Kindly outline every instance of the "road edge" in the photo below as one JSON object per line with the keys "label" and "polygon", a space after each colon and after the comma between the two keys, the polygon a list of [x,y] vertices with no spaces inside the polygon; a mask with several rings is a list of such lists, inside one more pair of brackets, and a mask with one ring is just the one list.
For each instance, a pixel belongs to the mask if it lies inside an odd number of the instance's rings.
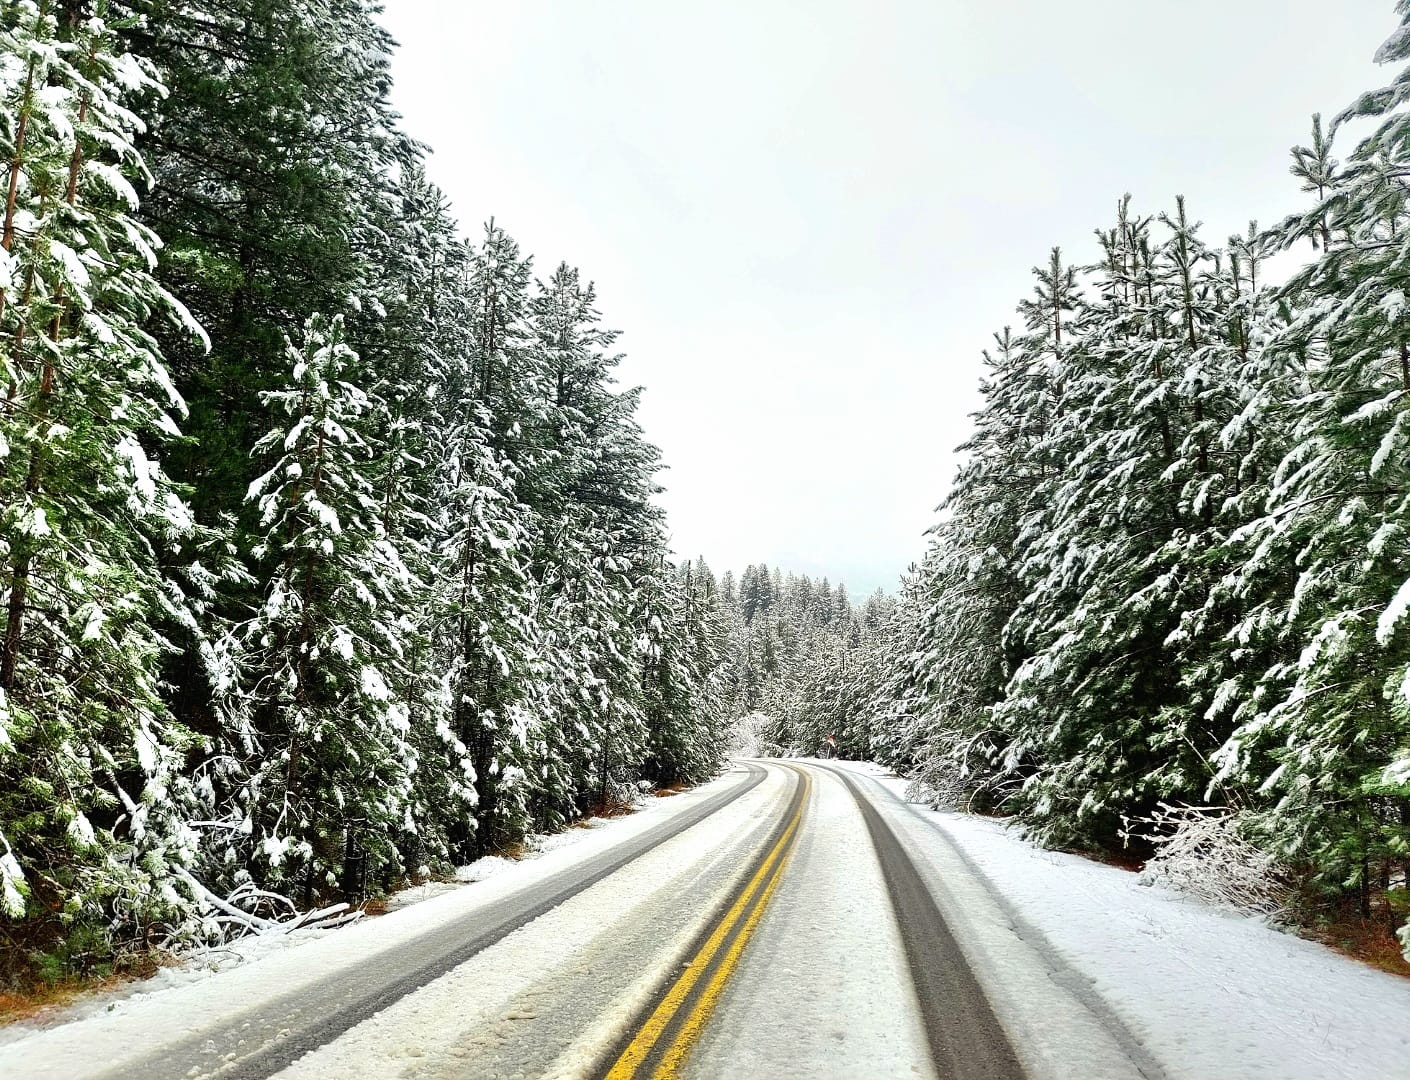
{"label": "road edge", "polygon": [[1169,1074],[1093,986],[1090,978],[1069,964],[1039,930],[1021,916],[983,872],[934,821],[869,774],[836,765],[811,762],[824,770],[849,777],[885,797],[871,801],[890,822],[952,932],[1024,1068],[1033,1076],[1061,1080],[1166,1080]]}

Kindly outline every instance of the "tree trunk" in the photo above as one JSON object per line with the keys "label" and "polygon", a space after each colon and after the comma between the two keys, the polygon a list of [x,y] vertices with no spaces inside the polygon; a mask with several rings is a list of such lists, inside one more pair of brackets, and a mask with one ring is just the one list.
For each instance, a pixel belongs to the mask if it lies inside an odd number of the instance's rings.
{"label": "tree trunk", "polygon": [[[32,108],[34,61],[32,57],[29,62],[21,98],[20,113],[16,128],[14,155],[11,160],[3,225],[0,229],[0,246],[7,252],[13,251],[14,235],[14,221],[16,212],[19,176],[23,166],[23,157],[29,121]],[[4,316],[5,292],[0,288],[0,317]]]}
{"label": "tree trunk", "polygon": [[[13,564],[10,593],[6,608],[6,629],[0,649],[0,685],[7,693],[13,689],[21,642],[23,621],[32,562],[30,554],[24,553]],[[37,403],[37,440],[31,450],[25,493],[30,500],[39,492],[42,480],[44,457],[44,441],[50,431],[49,414],[56,375],[54,352],[53,348],[46,353]],[[76,205],[78,175],[82,160],[81,142],[76,132],[65,198],[71,207]],[[57,347],[66,311],[64,290],[61,284],[54,293],[56,311],[49,330],[51,342]],[[81,101],[76,126],[80,128],[87,118],[90,107],[90,94],[85,92]],[[11,210],[7,207],[4,236],[10,236],[13,223]],[[16,183],[18,165],[12,168],[11,185]],[[94,57],[90,48],[90,65]]]}

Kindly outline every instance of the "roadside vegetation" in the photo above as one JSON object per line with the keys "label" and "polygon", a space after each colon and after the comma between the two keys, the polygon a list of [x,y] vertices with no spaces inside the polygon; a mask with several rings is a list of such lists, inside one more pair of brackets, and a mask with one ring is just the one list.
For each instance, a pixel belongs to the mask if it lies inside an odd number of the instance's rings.
{"label": "roadside vegetation", "polygon": [[693,783],[718,771],[726,729],[716,684],[724,630],[711,574],[670,558],[654,478],[661,461],[635,421],[639,391],[616,384],[616,333],[602,325],[591,279],[565,263],[539,269],[497,222],[467,241],[388,103],[390,42],[370,0],[15,0],[0,12],[0,633],[0,989],[51,992],[76,980],[147,969],[154,957],[240,933],[269,903],[301,912],[376,896],[396,882],[442,872],[635,795],[638,783]]}

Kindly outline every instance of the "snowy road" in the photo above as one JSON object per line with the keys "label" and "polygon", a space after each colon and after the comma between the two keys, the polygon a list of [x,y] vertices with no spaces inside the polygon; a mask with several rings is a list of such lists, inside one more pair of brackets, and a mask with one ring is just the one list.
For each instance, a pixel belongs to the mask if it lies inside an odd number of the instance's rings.
{"label": "snowy road", "polygon": [[1152,1056],[1085,979],[1009,911],[980,873],[943,841],[935,827],[862,767],[770,761],[741,764],[717,782],[665,800],[499,875],[199,981],[121,1001],[112,1009],[0,1045],[0,1077],[290,1077],[774,1077],[1113,1078],[1193,1075]]}
{"label": "snowy road", "polygon": [[34,1077],[298,1077],[719,1076],[934,1076],[939,1061],[945,1076],[1019,1077],[1016,1058],[900,842],[856,782],[821,766],[744,763],[729,775],[508,873],[196,983],[122,1003],[119,1009],[42,1032],[0,1049],[0,1074]]}

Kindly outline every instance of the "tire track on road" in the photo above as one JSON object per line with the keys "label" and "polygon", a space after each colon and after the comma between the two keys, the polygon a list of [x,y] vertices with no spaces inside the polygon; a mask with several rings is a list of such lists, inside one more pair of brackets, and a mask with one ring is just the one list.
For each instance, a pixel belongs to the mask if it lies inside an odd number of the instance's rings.
{"label": "tire track on road", "polygon": [[861,811],[893,904],[933,1060],[939,1075],[947,1080],[1022,1080],[1026,1075],[1005,1032],[917,868],[893,830],[845,770],[814,764],[810,765],[841,779]]}
{"label": "tire track on road", "polygon": [[763,855],[756,868],[741,887],[731,893],[686,952],[692,957],[650,1002],[622,1042],[615,1046],[598,1075],[608,1080],[668,1080],[677,1077],[716,1006],[779,883],[795,843],[811,789],[811,778],[804,769],[780,763],[799,777],[793,795],[779,823],[763,846]]}
{"label": "tire track on road", "polygon": [[[1084,1071],[1076,1074],[1084,1080],[1096,1076],[1130,1076],[1153,1080],[1163,1080],[1168,1075],[1165,1067],[1138,1038],[1109,1002],[1095,990],[1091,979],[1076,968],[1012,902],[967,851],[953,840],[937,820],[924,814],[920,806],[907,800],[866,774],[851,773],[860,783],[937,837],[951,857],[957,861],[1018,939],[1042,966],[1044,977],[1065,992],[1115,1046],[1123,1059],[1120,1069],[1112,1070],[1109,1062],[1099,1070],[1089,1058],[1083,1065]],[[821,766],[835,772],[851,772],[844,769]]]}

